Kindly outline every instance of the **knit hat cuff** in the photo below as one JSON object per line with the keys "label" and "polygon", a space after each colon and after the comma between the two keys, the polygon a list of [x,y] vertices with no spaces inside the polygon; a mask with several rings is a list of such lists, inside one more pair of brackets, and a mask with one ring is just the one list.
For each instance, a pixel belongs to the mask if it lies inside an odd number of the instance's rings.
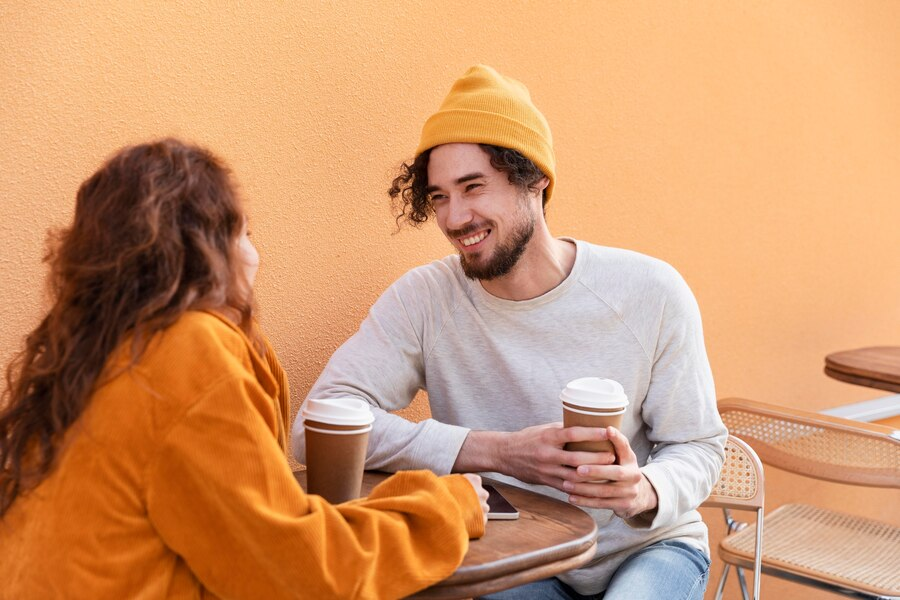
{"label": "knit hat cuff", "polygon": [[437,112],[428,119],[423,128],[420,145],[416,152],[416,158],[425,151],[440,145],[452,143],[476,143],[493,145],[516,150],[534,163],[549,180],[549,184],[546,190],[546,199],[550,198],[554,186],[555,160],[552,146],[544,136],[519,121],[494,112],[465,109],[452,109]]}

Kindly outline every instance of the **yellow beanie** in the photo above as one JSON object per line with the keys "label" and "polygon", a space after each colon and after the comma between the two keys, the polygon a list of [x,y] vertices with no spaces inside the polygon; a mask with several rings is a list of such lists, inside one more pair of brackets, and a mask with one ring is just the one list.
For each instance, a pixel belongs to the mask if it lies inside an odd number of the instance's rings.
{"label": "yellow beanie", "polygon": [[555,158],[552,145],[552,138],[548,123],[532,102],[527,88],[519,81],[502,75],[487,65],[477,65],[470,68],[453,86],[437,112],[428,119],[424,125],[416,155],[439,145],[451,143],[475,143],[488,144],[516,150],[529,159],[550,179],[546,191],[546,199],[550,198],[555,180]]}

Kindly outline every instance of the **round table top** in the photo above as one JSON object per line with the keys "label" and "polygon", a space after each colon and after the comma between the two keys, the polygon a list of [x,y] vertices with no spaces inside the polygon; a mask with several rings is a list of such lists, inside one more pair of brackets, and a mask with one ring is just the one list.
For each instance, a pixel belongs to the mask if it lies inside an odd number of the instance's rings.
{"label": "round table top", "polygon": [[850,383],[900,393],[900,346],[880,346],[878,347],[868,347],[832,353],[825,357],[825,373],[833,378]]}
{"label": "round table top", "polygon": [[[485,534],[481,539],[472,540],[462,564],[450,577],[414,596],[426,598],[470,598],[545,578],[583,565],[594,557],[596,550],[597,527],[592,517],[577,507],[556,499],[496,481],[485,479],[485,483],[493,484],[518,510],[520,515],[516,520],[488,520]],[[362,493],[367,496],[372,488],[391,474],[367,471],[364,475]],[[306,480],[305,470],[293,473],[304,488]]]}

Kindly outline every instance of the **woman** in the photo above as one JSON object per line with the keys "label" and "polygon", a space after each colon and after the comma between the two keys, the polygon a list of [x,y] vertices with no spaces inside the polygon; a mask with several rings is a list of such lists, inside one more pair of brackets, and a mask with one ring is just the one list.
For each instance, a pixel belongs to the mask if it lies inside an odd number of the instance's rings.
{"label": "woman", "polygon": [[73,225],[59,236],[49,260],[54,304],[9,368],[0,425],[0,598],[88,597],[93,598],[161,598],[402,597],[449,575],[461,561],[470,538],[483,534],[486,495],[474,475],[439,477],[423,472],[402,473],[385,481],[367,499],[336,506],[304,493],[293,478],[284,454],[288,412],[286,381],[274,355],[253,324],[251,290],[259,258],[249,239],[244,214],[226,168],[206,150],[171,140],[122,149],[79,188]]}

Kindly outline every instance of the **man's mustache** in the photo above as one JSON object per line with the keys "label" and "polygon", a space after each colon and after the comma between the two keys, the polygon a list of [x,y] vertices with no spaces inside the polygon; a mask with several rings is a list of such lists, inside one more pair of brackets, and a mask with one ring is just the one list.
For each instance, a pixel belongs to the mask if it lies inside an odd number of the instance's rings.
{"label": "man's mustache", "polygon": [[460,238],[465,237],[472,233],[486,229],[493,229],[494,225],[491,221],[479,224],[471,224],[461,229],[447,229],[446,234],[448,237],[455,238]]}

